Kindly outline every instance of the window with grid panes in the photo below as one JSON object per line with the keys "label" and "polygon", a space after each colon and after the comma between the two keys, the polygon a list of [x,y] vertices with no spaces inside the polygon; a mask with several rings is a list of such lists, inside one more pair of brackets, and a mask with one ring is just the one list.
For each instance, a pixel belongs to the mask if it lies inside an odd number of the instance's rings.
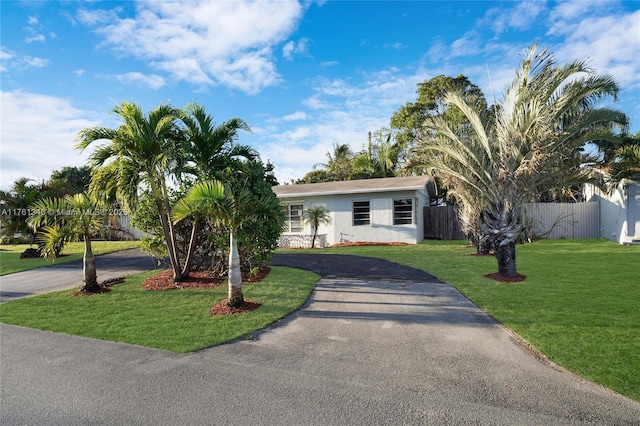
{"label": "window with grid panes", "polygon": [[287,215],[286,228],[288,232],[302,232],[303,230],[302,218],[303,210],[303,204],[289,204],[287,207],[286,217]]}
{"label": "window with grid panes", "polygon": [[353,201],[353,225],[355,226],[366,225],[370,225],[370,201]]}
{"label": "window with grid panes", "polygon": [[414,210],[413,203],[413,199],[410,198],[406,199],[394,199],[393,217],[393,221],[394,225],[413,224],[413,214]]}

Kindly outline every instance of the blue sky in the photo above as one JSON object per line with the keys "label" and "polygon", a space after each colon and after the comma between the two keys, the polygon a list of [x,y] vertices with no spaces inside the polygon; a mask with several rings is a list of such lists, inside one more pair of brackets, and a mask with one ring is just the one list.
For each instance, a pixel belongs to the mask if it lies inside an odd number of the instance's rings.
{"label": "blue sky", "polygon": [[52,170],[84,164],[88,153],[81,155],[73,150],[74,137],[81,128],[98,125],[115,127],[118,123],[110,110],[123,100],[137,103],[147,110],[166,102],[180,108],[193,101],[203,104],[219,123],[232,117],[244,118],[254,132],[241,134],[239,142],[251,146],[276,166],[276,176],[282,184],[301,177],[317,163],[324,162],[334,143],[348,143],[356,152],[367,142],[367,132],[388,126],[391,115],[401,106],[416,99],[416,84],[441,74],[455,76],[461,73],[482,88],[491,103],[491,81],[497,97],[511,79],[524,51],[534,42],[553,51],[560,62],[583,58],[598,71],[613,74],[623,89],[616,107],[629,115],[633,132],[640,130],[640,1],[389,1],[258,1],[123,2],[111,1],[1,1],[1,69],[0,188],[7,189],[17,178],[47,179]]}

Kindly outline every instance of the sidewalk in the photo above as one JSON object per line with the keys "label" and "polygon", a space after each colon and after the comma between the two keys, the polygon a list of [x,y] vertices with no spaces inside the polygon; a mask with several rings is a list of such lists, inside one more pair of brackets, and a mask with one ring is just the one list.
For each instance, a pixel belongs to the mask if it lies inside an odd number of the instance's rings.
{"label": "sidewalk", "polygon": [[[82,284],[82,260],[68,262],[49,265],[41,268],[0,276],[0,303],[24,297],[60,290],[79,288]],[[151,270],[158,268],[156,261],[150,256],[139,249],[129,249],[104,255],[96,256],[96,267],[99,282],[109,279],[122,277]]]}

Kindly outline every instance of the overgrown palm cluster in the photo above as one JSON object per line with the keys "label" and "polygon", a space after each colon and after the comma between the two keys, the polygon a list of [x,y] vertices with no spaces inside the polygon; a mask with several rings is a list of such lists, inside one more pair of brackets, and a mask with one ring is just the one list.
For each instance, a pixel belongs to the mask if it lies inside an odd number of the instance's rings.
{"label": "overgrown palm cluster", "polygon": [[515,244],[522,231],[522,205],[542,192],[553,189],[575,175],[579,168],[567,167],[567,159],[575,157],[576,150],[588,142],[596,140],[618,142],[620,138],[619,131],[625,129],[628,120],[622,112],[599,105],[602,100],[616,99],[619,88],[612,76],[596,73],[580,60],[562,65],[556,64],[553,54],[534,46],[530,48],[500,102],[490,110],[480,110],[467,102],[458,92],[448,92],[444,98],[445,102],[458,108],[467,120],[453,123],[445,116],[430,116],[425,120],[412,162],[424,165],[447,183],[459,203],[462,222],[474,235],[477,242],[484,242],[495,251],[500,276],[517,276]]}
{"label": "overgrown palm cluster", "polygon": [[[123,122],[117,128],[95,127],[82,130],[78,136],[77,149],[82,151],[99,141],[103,142],[88,156],[93,173],[89,193],[105,199],[117,199],[127,210],[134,211],[139,205],[141,190],[146,189],[153,202],[153,208],[161,226],[161,231],[176,283],[188,277],[196,250],[202,235],[202,222],[215,224],[231,234],[230,256],[234,254],[235,234],[238,229],[263,213],[264,205],[268,205],[273,226],[263,229],[275,229],[268,238],[276,241],[285,218],[265,176],[265,168],[259,160],[258,154],[249,147],[233,144],[239,131],[249,129],[245,122],[236,118],[216,126],[211,116],[199,104],[191,104],[183,111],[164,104],[145,114],[138,105],[123,102],[112,110]],[[204,182],[195,185],[189,195],[180,201],[175,212],[171,184],[195,182]],[[188,218],[191,228],[187,252],[181,251],[181,242],[186,239],[176,231],[176,221]],[[240,275],[238,261],[229,264],[230,279]],[[271,251],[275,245],[274,241],[261,246],[261,250]],[[209,189],[206,207],[202,204],[204,189]],[[239,303],[236,296],[233,303]]]}

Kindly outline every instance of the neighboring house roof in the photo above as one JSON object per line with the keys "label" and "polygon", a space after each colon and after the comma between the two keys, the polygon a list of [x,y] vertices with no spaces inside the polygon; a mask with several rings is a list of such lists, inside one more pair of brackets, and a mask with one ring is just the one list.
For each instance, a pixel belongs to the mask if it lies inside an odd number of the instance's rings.
{"label": "neighboring house roof", "polygon": [[426,186],[430,197],[435,197],[436,193],[435,184],[432,178],[428,176],[410,176],[408,177],[382,178],[330,182],[307,184],[283,185],[276,186],[272,188],[277,197],[282,198],[288,198],[323,195],[346,194],[354,194],[395,191],[412,190],[423,190]]}

